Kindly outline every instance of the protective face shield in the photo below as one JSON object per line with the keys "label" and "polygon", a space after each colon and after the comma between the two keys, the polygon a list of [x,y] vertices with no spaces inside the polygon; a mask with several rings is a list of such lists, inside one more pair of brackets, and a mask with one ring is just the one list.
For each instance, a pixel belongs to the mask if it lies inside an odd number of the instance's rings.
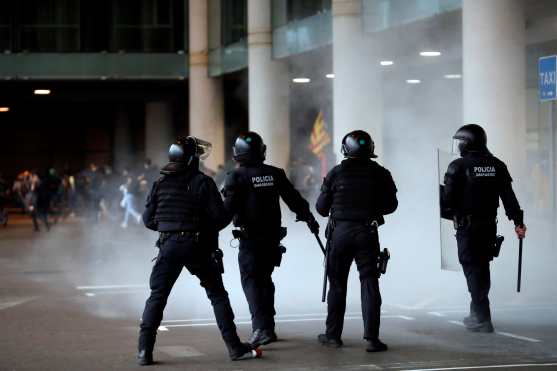
{"label": "protective face shield", "polygon": [[452,149],[452,153],[456,155],[460,155],[467,144],[467,142],[465,139],[459,138],[453,138]]}
{"label": "protective face shield", "polygon": [[170,162],[178,162],[190,164],[195,157],[201,160],[206,159],[210,154],[212,150],[212,144],[204,140],[191,136],[178,139],[177,142],[171,145],[169,151],[169,158]]}
{"label": "protective face shield", "polygon": [[194,137],[187,137],[193,139],[195,143],[195,156],[201,160],[204,160],[208,158],[212,152],[212,145],[210,142]]}

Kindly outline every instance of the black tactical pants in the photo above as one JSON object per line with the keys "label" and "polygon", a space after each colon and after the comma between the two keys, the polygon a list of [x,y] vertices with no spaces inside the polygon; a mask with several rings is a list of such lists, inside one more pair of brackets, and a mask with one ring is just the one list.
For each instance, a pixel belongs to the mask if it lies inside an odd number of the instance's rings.
{"label": "black tactical pants", "polygon": [[275,326],[274,317],[276,313],[274,305],[275,286],[272,280],[272,274],[274,270],[277,257],[276,253],[279,243],[276,239],[270,240],[266,240],[262,238],[253,238],[249,239],[241,239],[240,244],[240,248],[238,257],[243,290],[247,299],[252,320],[252,330],[263,329],[274,330]]}
{"label": "black tactical pants", "polygon": [[330,287],[328,294],[328,314],[326,322],[326,332],[329,337],[340,339],[342,335],[346,305],[347,286],[349,273],[352,262],[355,260],[358,269],[361,286],[361,302],[364,325],[364,338],[368,340],[378,338],[380,322],[381,297],[379,289],[377,262],[379,250],[379,242],[376,228],[366,226],[361,223],[337,221],[335,229],[329,237],[328,274]]}
{"label": "black tactical pants", "polygon": [[210,252],[205,247],[193,241],[193,237],[173,235],[163,243],[150,277],[151,294],[146,303],[140,327],[139,344],[139,349],[153,350],[157,330],[161,322],[168,297],[175,282],[179,276],[184,265],[192,275],[196,275],[200,280],[200,284],[204,287],[213,307],[218,327],[229,350],[239,346],[240,341],[237,335],[234,321],[234,316],[227,293],[223,285],[222,278],[210,256]]}
{"label": "black tactical pants", "polygon": [[490,305],[488,296],[490,289],[490,271],[489,262],[478,264],[462,264],[464,274],[467,281],[468,290],[471,296],[470,312],[476,314],[479,322],[482,322],[487,320],[491,320]]}
{"label": "black tactical pants", "polygon": [[486,321],[491,319],[489,298],[488,297],[491,283],[490,278],[490,268],[489,264],[492,259],[492,253],[495,241],[497,227],[495,221],[492,223],[472,223],[463,227],[458,229],[456,235],[460,262],[467,281],[468,290],[471,296],[470,312],[475,314],[480,322]]}

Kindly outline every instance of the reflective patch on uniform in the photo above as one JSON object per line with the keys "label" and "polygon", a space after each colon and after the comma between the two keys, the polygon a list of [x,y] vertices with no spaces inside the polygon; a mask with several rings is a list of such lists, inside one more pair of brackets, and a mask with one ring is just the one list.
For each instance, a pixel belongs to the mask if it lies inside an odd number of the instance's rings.
{"label": "reflective patch on uniform", "polygon": [[274,177],[271,175],[266,175],[264,176],[255,176],[251,178],[253,186],[256,188],[265,187],[272,187],[275,185],[274,182]]}
{"label": "reflective patch on uniform", "polygon": [[476,177],[496,177],[496,170],[495,166],[474,166],[473,169],[473,176]]}

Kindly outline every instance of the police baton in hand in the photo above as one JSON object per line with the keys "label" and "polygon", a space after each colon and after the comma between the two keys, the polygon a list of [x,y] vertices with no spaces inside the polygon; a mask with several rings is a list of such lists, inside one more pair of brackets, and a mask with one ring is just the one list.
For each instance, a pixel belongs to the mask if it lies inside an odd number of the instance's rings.
{"label": "police baton in hand", "polygon": [[523,242],[523,238],[521,237],[519,237],[519,249],[518,268],[517,287],[517,292],[520,292],[521,290],[521,280],[522,262]]}
{"label": "police baton in hand", "polygon": [[314,235],[324,255],[324,272],[323,283],[322,296],[322,300],[323,304],[326,300],[327,282],[328,257],[328,249],[325,249],[321,240],[318,234],[316,232]]}
{"label": "police baton in hand", "polygon": [[[327,279],[327,271],[328,253],[328,249],[325,249],[325,248],[319,236],[318,231],[313,228],[312,227],[308,221],[307,223],[309,228],[311,232],[315,237],[322,252],[325,258],[324,269],[323,289],[322,294],[322,302],[326,301]],[[298,218],[297,221],[301,221]]]}

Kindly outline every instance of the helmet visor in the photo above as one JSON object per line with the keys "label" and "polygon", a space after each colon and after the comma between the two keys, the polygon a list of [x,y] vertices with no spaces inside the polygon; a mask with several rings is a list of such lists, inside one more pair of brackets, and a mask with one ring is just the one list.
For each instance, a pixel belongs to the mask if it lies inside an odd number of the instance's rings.
{"label": "helmet visor", "polygon": [[202,160],[204,160],[209,157],[212,151],[212,144],[209,142],[195,137],[191,137],[195,142],[195,156]]}
{"label": "helmet visor", "polygon": [[467,142],[463,139],[459,138],[453,138],[452,151],[453,154],[461,154],[462,150],[464,147],[466,143]]}

